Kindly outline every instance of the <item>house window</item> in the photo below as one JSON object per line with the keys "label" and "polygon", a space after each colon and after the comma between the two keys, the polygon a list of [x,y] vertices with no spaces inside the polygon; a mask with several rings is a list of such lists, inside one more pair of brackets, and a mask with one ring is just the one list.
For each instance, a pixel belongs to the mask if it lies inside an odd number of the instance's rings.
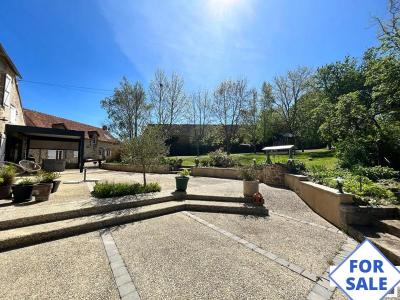
{"label": "house window", "polygon": [[112,150],[108,149],[106,151],[106,156],[109,157],[111,156],[111,151]]}
{"label": "house window", "polygon": [[11,105],[10,112],[10,123],[12,124],[16,124],[17,118],[17,111],[15,107]]}
{"label": "house window", "polygon": [[64,157],[64,151],[62,150],[48,150],[48,158],[51,159],[63,159]]}
{"label": "house window", "polygon": [[94,133],[92,140],[92,143],[94,147],[97,143],[97,137]]}
{"label": "house window", "polygon": [[3,101],[3,105],[8,106],[10,105],[11,93],[12,82],[12,78],[10,75],[6,74],[5,78],[4,89]]}
{"label": "house window", "polygon": [[78,158],[78,151],[73,151],[73,156],[74,158]]}
{"label": "house window", "polygon": [[101,157],[103,154],[103,150],[101,147],[98,151],[98,153]]}

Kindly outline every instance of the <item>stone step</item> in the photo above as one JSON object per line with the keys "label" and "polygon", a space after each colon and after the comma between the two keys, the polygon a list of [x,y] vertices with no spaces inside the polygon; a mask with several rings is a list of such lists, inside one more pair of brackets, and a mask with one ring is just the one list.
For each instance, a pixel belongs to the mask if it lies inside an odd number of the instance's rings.
{"label": "stone step", "polygon": [[268,210],[262,206],[251,206],[247,204],[232,202],[221,202],[190,200],[178,200],[166,202],[110,212],[106,213],[74,218],[58,221],[5,230],[0,231],[0,252],[28,246],[49,241],[77,235],[110,227],[124,224],[177,212],[184,211],[191,211],[212,212],[242,214],[249,215],[264,216],[268,215]]}
{"label": "stone step", "polygon": [[379,220],[375,222],[375,225],[383,232],[385,232],[400,238],[400,220],[396,219],[392,219],[390,220]]}
{"label": "stone step", "polygon": [[349,234],[356,238],[357,240],[362,241],[367,238],[377,246],[393,264],[397,266],[400,265],[400,238],[396,236],[389,233],[381,232],[379,228],[371,226],[349,226],[348,229]]}
{"label": "stone step", "polygon": [[4,230],[52,222],[104,213],[160,203],[176,200],[199,200],[217,202],[233,202],[246,203],[250,201],[249,199],[242,197],[217,196],[205,195],[188,194],[180,192],[170,192],[169,191],[151,194],[146,194],[116,198],[98,199],[84,200],[60,204],[50,203],[37,206],[21,207],[14,209],[3,210],[0,216],[0,230]]}

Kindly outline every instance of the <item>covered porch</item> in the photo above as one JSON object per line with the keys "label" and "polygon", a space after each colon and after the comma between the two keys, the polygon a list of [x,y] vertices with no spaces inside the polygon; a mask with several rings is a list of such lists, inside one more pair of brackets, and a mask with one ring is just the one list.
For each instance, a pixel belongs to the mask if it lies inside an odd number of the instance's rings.
{"label": "covered porch", "polygon": [[[6,143],[5,156],[5,160],[17,163],[21,160],[29,159],[30,153],[37,150],[42,151],[52,150],[56,153],[55,157],[50,157],[50,159],[65,159],[65,156],[59,156],[60,151],[65,151],[70,150],[77,154],[78,167],[82,173],[83,169],[84,163],[84,131],[79,131],[56,128],[46,128],[30,126],[23,126],[6,124],[5,133],[7,138]],[[40,158],[36,163],[42,163]]]}

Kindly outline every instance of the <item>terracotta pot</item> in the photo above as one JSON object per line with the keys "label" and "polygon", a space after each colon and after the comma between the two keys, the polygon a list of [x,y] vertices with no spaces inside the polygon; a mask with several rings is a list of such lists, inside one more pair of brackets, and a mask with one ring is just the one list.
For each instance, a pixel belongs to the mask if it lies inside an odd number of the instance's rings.
{"label": "terracotta pot", "polygon": [[33,189],[33,185],[14,185],[13,187],[12,185],[13,202],[17,203],[24,202],[31,200]]}
{"label": "terracotta pot", "polygon": [[11,194],[11,185],[3,185],[1,186],[0,187],[0,199],[5,199],[10,198]]}
{"label": "terracotta pot", "polygon": [[53,183],[53,187],[51,191],[51,193],[53,193],[57,192],[58,189],[61,183],[61,180],[54,180]]}
{"label": "terracotta pot", "polygon": [[255,193],[259,192],[259,182],[257,181],[247,181],[243,180],[243,193],[245,197],[252,197]]}
{"label": "terracotta pot", "polygon": [[49,200],[49,197],[51,193],[51,191],[53,187],[53,183],[41,183],[34,185],[32,196],[33,195],[34,195],[37,202],[40,202]]}

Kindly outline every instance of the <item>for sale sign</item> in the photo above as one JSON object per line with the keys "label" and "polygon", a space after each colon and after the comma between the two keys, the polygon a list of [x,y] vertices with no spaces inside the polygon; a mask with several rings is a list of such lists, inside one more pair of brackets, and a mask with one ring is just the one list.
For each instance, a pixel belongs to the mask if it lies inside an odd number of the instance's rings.
{"label": "for sale sign", "polygon": [[365,240],[362,244],[353,251],[339,266],[332,268],[329,276],[332,284],[338,286],[350,299],[357,300],[375,300],[382,299],[392,294],[400,283],[400,270],[394,266],[369,240]]}

